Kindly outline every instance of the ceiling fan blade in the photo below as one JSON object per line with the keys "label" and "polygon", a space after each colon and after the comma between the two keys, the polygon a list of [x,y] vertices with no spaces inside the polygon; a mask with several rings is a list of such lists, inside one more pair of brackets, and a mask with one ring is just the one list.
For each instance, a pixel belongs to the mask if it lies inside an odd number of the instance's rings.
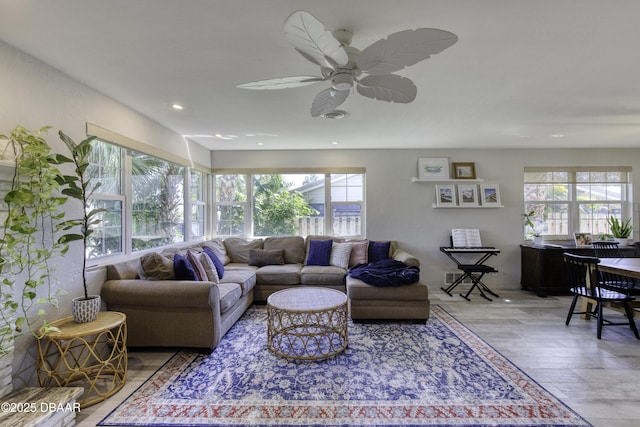
{"label": "ceiling fan blade", "polygon": [[454,34],[443,30],[427,28],[420,28],[415,30],[408,30],[395,33],[370,45],[361,52],[357,62],[358,68],[365,73],[372,75],[385,75],[402,69],[407,66],[411,66],[440,52],[456,43],[459,38]]}
{"label": "ceiling fan blade", "polygon": [[325,78],[314,76],[293,76],[291,77],[287,77],[277,78],[253,82],[237,85],[238,88],[257,90],[264,90],[281,89],[305,86],[312,84],[316,82],[326,80]]}
{"label": "ceiling fan blade", "polygon": [[316,117],[325,114],[334,110],[346,100],[349,94],[349,90],[336,90],[331,87],[320,92],[313,101],[311,109],[311,116]]}
{"label": "ceiling fan blade", "polygon": [[358,81],[357,91],[362,95],[374,99],[398,103],[411,103],[415,98],[417,93],[417,89],[415,85],[410,79],[392,74],[379,76],[376,75],[367,76]]}
{"label": "ceiling fan blade", "polygon": [[304,11],[295,11],[286,19],[284,27],[285,31],[285,35],[288,40],[295,48],[299,52],[308,60],[322,67],[326,67],[334,69],[346,65],[348,61],[348,57],[346,51],[330,32],[326,30],[323,24],[310,14]]}

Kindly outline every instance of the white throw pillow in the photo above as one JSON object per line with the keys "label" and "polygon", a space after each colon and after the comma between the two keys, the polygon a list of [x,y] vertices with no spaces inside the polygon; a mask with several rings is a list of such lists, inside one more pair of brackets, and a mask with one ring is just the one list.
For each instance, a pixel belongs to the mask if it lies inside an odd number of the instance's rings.
{"label": "white throw pillow", "polygon": [[347,269],[349,265],[350,256],[352,248],[352,245],[349,243],[339,243],[333,242],[332,247],[330,258],[330,265]]}

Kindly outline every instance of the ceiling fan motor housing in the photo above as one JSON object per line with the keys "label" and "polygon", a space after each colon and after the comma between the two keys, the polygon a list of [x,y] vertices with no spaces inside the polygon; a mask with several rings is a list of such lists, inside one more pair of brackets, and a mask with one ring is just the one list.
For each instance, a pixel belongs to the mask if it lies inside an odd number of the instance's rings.
{"label": "ceiling fan motor housing", "polygon": [[350,90],[353,86],[353,76],[349,73],[336,73],[332,78],[332,85],[333,89],[342,91],[346,90]]}

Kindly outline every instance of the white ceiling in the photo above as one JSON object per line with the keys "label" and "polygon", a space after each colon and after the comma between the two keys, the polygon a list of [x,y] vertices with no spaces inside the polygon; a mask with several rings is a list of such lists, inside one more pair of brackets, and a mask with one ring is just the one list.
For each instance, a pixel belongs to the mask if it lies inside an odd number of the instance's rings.
{"label": "white ceiling", "polygon": [[[230,139],[191,137],[195,141],[213,150],[276,149],[381,148],[640,147],[640,0],[303,0],[0,0],[0,38],[173,130],[184,135],[220,135]],[[350,29],[353,33],[352,46],[362,49],[394,32],[423,27],[437,28],[458,34],[458,42],[438,55],[396,73],[412,79],[418,88],[417,100],[409,104],[394,104],[365,98],[354,92],[340,108],[349,114],[342,121],[311,117],[309,111],[313,97],[329,83],[276,91],[254,91],[235,88],[237,84],[277,77],[319,74],[318,67],[306,60],[287,43],[283,31],[284,19],[294,10],[307,10],[331,29]],[[170,106],[178,101],[185,109],[177,112]]]}

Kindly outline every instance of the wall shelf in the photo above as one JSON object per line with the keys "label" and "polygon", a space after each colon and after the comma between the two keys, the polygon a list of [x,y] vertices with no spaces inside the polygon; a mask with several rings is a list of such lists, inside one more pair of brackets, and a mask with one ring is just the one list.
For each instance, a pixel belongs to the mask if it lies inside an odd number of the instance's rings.
{"label": "wall shelf", "polygon": [[417,177],[413,177],[411,178],[412,182],[422,182],[435,184],[442,183],[466,183],[481,182],[484,180],[479,178],[475,179],[453,179],[433,180],[429,180],[421,179]]}
{"label": "wall shelf", "polygon": [[494,209],[501,208],[505,207],[503,205],[493,206],[484,206],[480,205],[474,206],[440,206],[434,203],[432,206],[435,209]]}

